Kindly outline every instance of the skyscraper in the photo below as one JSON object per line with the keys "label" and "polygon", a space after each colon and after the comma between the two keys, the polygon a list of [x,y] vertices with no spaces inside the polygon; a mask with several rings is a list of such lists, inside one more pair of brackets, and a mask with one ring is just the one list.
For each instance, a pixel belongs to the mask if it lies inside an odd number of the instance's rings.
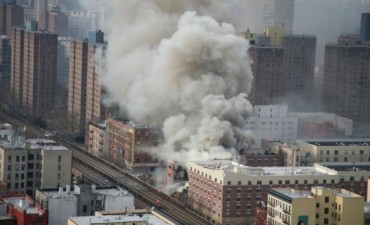
{"label": "skyscraper", "polygon": [[14,55],[12,53],[12,71],[11,88],[16,106],[27,114],[30,118],[44,117],[52,111],[54,102],[57,70],[57,35],[50,33],[38,31],[26,31],[16,27],[13,32],[12,43]]}
{"label": "skyscraper", "polygon": [[263,4],[261,18],[261,28],[264,27],[279,27],[283,26],[285,28],[285,32],[288,34],[292,34],[293,29],[294,11],[294,0],[263,0]]}
{"label": "skyscraper", "polygon": [[361,28],[360,35],[361,41],[365,41],[369,42],[370,40],[370,13],[362,13],[361,16]]}
{"label": "skyscraper", "polygon": [[24,12],[23,7],[13,3],[3,3],[5,4],[0,4],[0,35],[6,35],[11,36],[12,32],[12,27],[23,27],[24,23]]}
{"label": "skyscraper", "polygon": [[327,44],[325,50],[325,59],[323,97],[323,101],[325,109],[328,112],[337,113],[335,114],[353,119],[354,129],[354,134],[364,134],[370,130],[370,107],[369,103],[370,95],[370,81],[368,78],[370,75],[370,46],[362,45],[357,35],[357,42],[355,36],[341,36],[336,44]]}

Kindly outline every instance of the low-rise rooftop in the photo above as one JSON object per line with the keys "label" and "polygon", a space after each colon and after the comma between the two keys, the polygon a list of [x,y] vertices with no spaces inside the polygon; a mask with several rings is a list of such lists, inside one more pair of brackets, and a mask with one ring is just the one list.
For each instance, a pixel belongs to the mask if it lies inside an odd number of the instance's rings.
{"label": "low-rise rooftop", "polygon": [[324,169],[317,166],[305,167],[251,167],[239,164],[230,160],[211,160],[207,161],[199,161],[191,162],[208,169],[215,170],[226,171],[238,173],[243,173],[249,176],[274,176],[295,175],[306,175],[310,176],[315,175],[338,175],[335,171],[328,169]]}
{"label": "low-rise rooftop", "polygon": [[315,140],[302,140],[302,141],[312,145],[319,146],[369,146],[370,144],[370,139],[319,139]]}
{"label": "low-rise rooftop", "polygon": [[145,214],[141,216],[137,215],[116,215],[96,216],[74,217],[70,217],[69,220],[73,221],[75,224],[82,225],[105,224],[122,223],[134,223],[158,225],[165,225],[169,224],[167,223],[155,216],[150,214]]}

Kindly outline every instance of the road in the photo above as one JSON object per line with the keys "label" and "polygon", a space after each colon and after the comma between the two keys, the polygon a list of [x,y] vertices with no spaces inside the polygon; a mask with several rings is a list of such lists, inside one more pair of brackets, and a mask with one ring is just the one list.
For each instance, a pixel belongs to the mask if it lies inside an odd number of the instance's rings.
{"label": "road", "polygon": [[[161,192],[150,185],[108,162],[94,156],[85,151],[83,148],[59,136],[53,136],[52,139],[70,149],[73,151],[72,166],[82,172],[86,176],[98,184],[105,185],[112,183],[125,187],[130,192],[134,195],[136,201],[141,205],[149,207],[156,206],[162,213],[167,215],[182,224],[187,225],[207,225],[211,223],[206,220],[177,200]],[[35,137],[43,137],[44,132],[39,128],[25,120],[14,116],[0,110],[0,119],[1,119],[18,127],[26,127],[28,134]]]}

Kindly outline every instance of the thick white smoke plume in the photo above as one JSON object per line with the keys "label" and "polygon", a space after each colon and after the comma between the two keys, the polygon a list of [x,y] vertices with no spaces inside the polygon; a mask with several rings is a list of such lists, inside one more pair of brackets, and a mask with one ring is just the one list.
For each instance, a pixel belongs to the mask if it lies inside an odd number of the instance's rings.
{"label": "thick white smoke plume", "polygon": [[[111,3],[115,8],[112,12],[114,24],[108,39],[107,64],[107,71],[103,78],[103,83],[107,89],[110,102],[117,103],[128,113],[131,118],[140,123],[155,123],[162,127],[164,138],[164,145],[152,150],[162,159],[177,161],[183,165],[192,160],[198,160],[228,156],[242,149],[247,149],[251,141],[251,134],[242,129],[245,120],[251,113],[252,107],[247,98],[247,94],[250,90],[252,77],[247,52],[248,45],[245,39],[235,36],[235,30],[232,25],[221,22],[230,20],[236,1],[216,1],[212,0],[176,1],[148,1],[115,1]],[[218,20],[214,19],[209,15],[214,15]]]}

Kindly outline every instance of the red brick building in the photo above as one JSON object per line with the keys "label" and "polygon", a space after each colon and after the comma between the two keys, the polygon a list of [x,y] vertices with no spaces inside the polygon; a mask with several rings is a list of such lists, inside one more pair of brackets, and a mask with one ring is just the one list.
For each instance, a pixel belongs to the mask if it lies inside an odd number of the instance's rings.
{"label": "red brick building", "polygon": [[123,121],[110,118],[107,121],[107,154],[105,157],[117,165],[128,168],[136,172],[142,172],[144,173],[148,172],[159,165],[157,158],[152,156],[149,154],[150,148],[155,146],[158,144],[159,130],[146,126],[141,126],[132,121]]}
{"label": "red brick building", "polygon": [[13,3],[2,3],[4,4],[0,4],[0,35],[4,35],[11,36],[13,27],[23,27],[24,25],[24,11],[23,7]]}
{"label": "red brick building", "polygon": [[7,210],[8,216],[16,219],[16,225],[48,225],[47,216],[47,210],[40,208],[28,195],[12,193],[8,195],[4,195],[0,197],[0,201],[6,202],[7,206]]}
{"label": "red brick building", "polygon": [[261,202],[257,205],[256,210],[256,216],[255,225],[267,225],[267,207],[265,203],[264,202]]}

